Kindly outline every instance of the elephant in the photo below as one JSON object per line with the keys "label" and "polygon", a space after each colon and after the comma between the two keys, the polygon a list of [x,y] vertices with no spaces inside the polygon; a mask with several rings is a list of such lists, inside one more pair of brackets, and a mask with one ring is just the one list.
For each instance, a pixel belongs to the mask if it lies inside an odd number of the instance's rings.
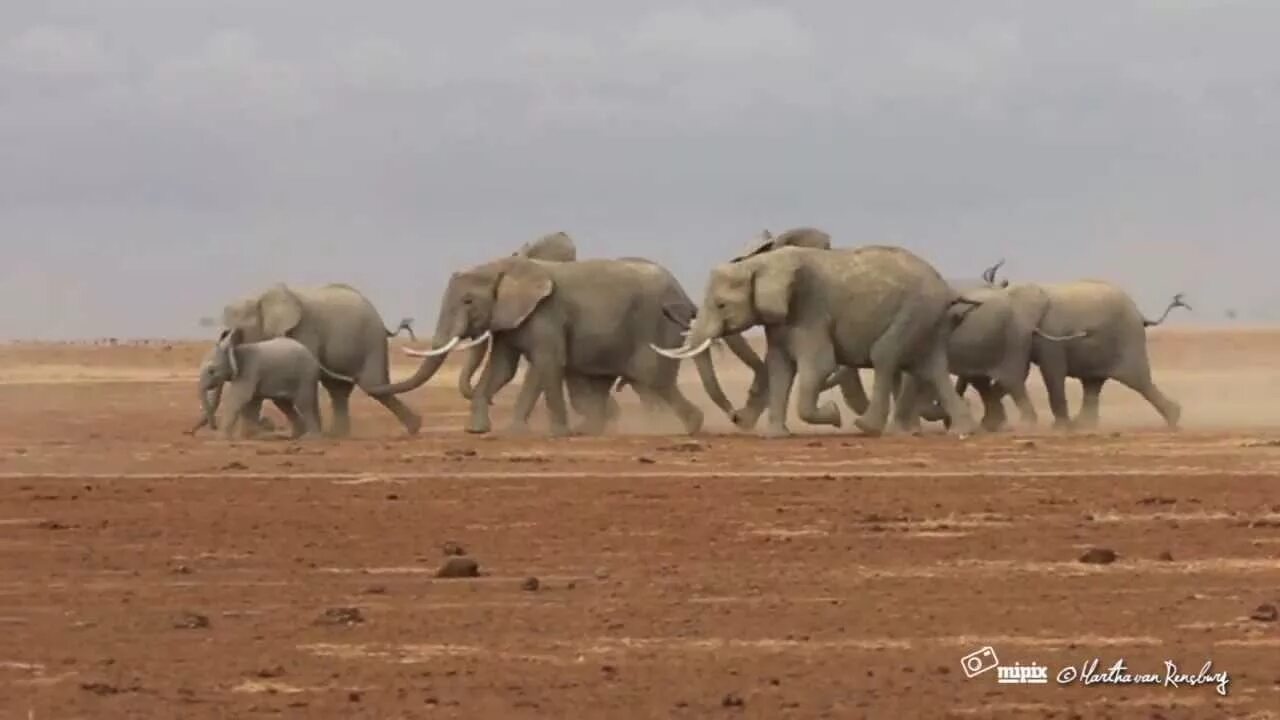
{"label": "elephant", "polygon": [[[366,390],[378,396],[396,395],[418,388],[435,374],[449,353],[490,341],[489,367],[473,394],[467,432],[482,433],[490,431],[489,406],[493,392],[512,379],[521,356],[530,361],[532,377],[547,399],[553,436],[570,435],[564,393],[566,383],[591,392],[582,398],[588,432],[599,432],[605,421],[602,399],[618,378],[625,379],[648,404],[673,409],[690,435],[702,429],[703,413],[680,392],[676,381],[680,363],[648,352],[649,344],[677,342],[679,328],[667,318],[666,307],[676,295],[671,274],[654,263],[623,260],[591,260],[552,263],[513,255],[452,274],[441,304],[432,350],[409,352],[424,359],[412,378]],[[708,393],[727,413],[733,410],[717,384],[709,356],[698,367]],[[530,411],[530,397],[523,392],[514,412],[513,428],[518,430]]]}
{"label": "elephant", "polygon": [[[734,262],[785,247],[804,247],[825,250],[832,248],[830,234],[820,229],[809,226],[800,226],[775,235],[765,228],[743,253],[729,261]],[[847,406],[857,415],[865,413],[869,405],[869,400],[857,368],[841,367],[834,371],[824,384],[823,391],[837,386]],[[758,365],[744,360],[754,372],[755,379],[748,393],[748,398],[743,408],[735,412],[733,418],[736,425],[743,429],[752,429],[767,407],[767,373]],[[899,393],[895,386],[894,397]]]}
{"label": "elephant", "polygon": [[[200,367],[198,387],[202,409],[202,419],[187,432],[193,434],[206,425],[214,430],[218,430],[216,415],[223,396],[224,384],[229,385],[227,401],[230,418],[224,428],[225,437],[232,439],[240,418],[251,420],[258,418],[263,399],[270,399],[288,418],[295,439],[308,433],[319,434],[322,429],[317,391],[322,375],[337,381],[350,384],[355,380],[325,368],[303,344],[291,338],[278,337],[256,342],[242,343],[240,330],[230,330],[223,333]],[[257,429],[249,422],[250,433]]]}
{"label": "elephant", "polygon": [[[1152,382],[1144,329],[1162,324],[1176,307],[1191,309],[1178,292],[1157,320],[1146,319],[1128,294],[1113,284],[1098,279],[1050,284],[996,282],[996,273],[1004,260],[984,272],[986,287],[965,294],[984,303],[961,314],[949,352],[959,394],[972,385],[979,391],[986,409],[983,426],[997,430],[1005,421],[1002,397],[1011,394],[1024,424],[1034,425],[1038,419],[1025,391],[1025,378],[1033,361],[1039,368],[1047,390],[1056,427],[1097,427],[1100,389],[1111,378],[1141,393],[1157,410],[1170,428],[1177,428],[1181,413],[1180,405],[1166,397]],[[1084,388],[1084,403],[1080,414],[1073,423],[1068,414],[1064,385],[1066,376],[1080,379]],[[981,373],[981,358],[1002,358],[999,364]]]}
{"label": "elephant", "polygon": [[[551,262],[572,262],[577,260],[576,244],[565,231],[556,231],[524,243],[519,249],[512,253],[512,257],[520,257]],[[463,366],[458,375],[458,390],[466,400],[472,399],[474,389],[473,380],[475,373],[487,356],[489,348],[488,344],[480,344],[468,350]],[[608,412],[612,415],[617,413],[616,402],[612,402]]]}
{"label": "elephant", "polygon": [[[345,436],[350,433],[349,400],[353,386],[358,385],[367,393],[369,388],[390,383],[388,348],[389,331],[371,302],[355,288],[345,284],[330,284],[317,287],[293,287],[279,282],[260,294],[233,301],[223,309],[224,328],[239,331],[243,342],[255,342],[275,337],[291,337],[306,346],[323,366],[354,380],[346,383],[327,376],[321,380],[332,401],[334,414],[334,435]],[[421,418],[394,396],[374,396],[376,400],[393,413],[410,436],[416,434],[421,426]]]}
{"label": "elephant", "polygon": [[717,266],[710,274],[706,294],[683,345],[676,350],[654,346],[654,351],[672,358],[698,357],[718,337],[739,333],[760,324],[766,328],[769,420],[763,434],[768,437],[790,435],[785,416],[793,384],[797,387],[799,417],[809,424],[841,426],[840,409],[830,401],[818,404],[823,383],[840,366],[875,369],[875,381],[867,410],[854,423],[865,434],[879,435],[886,427],[895,375],[901,369],[934,388],[952,421],[952,432],[963,436],[972,432],[976,421],[950,383],[946,354],[949,308],[959,304],[977,304],[957,294],[930,263],[902,247],[873,245],[850,249],[829,250],[787,246]]}

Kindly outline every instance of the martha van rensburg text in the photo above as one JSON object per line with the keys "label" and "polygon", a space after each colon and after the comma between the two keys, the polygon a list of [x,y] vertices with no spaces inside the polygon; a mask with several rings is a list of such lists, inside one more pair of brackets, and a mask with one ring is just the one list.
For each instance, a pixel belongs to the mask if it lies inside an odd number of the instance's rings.
{"label": "martha van rensburg text", "polygon": [[1123,658],[1105,671],[1099,672],[1100,661],[1096,658],[1084,663],[1080,667],[1069,666],[1060,671],[1057,678],[1059,684],[1065,685],[1078,682],[1086,686],[1099,685],[1156,685],[1171,688],[1216,685],[1216,692],[1222,696],[1227,696],[1230,679],[1225,671],[1213,672],[1212,661],[1206,661],[1198,672],[1190,674],[1182,672],[1173,661],[1165,661],[1164,674],[1130,674]]}

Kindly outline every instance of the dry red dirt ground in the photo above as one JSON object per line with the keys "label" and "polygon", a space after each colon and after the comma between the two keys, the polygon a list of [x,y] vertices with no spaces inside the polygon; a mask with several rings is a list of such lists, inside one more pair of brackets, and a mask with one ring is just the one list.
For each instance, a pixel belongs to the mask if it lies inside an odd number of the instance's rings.
{"label": "dry red dirt ground", "polygon": [[[390,415],[366,398],[357,399],[352,439],[224,441],[216,434],[182,435],[197,414],[193,377],[201,346],[11,345],[0,354],[0,719],[299,717],[359,718],[816,717],[1274,718],[1280,716],[1280,623],[1261,606],[1280,604],[1280,417],[1276,411],[1280,332],[1151,333],[1160,383],[1185,405],[1187,429],[1169,434],[1131,392],[1108,386],[1103,401],[1104,430],[1094,434],[1006,433],[961,441],[941,434],[873,439],[824,432],[771,442],[732,432],[720,417],[698,438],[652,434],[562,439],[464,435],[464,406],[447,376],[406,397],[428,420],[421,436],[404,438]],[[1122,658],[1131,673],[1164,674],[1166,660],[1193,675],[1207,662],[1230,675],[1229,687],[1057,683],[1058,671],[1096,658],[1101,673]],[[1003,665],[1047,665],[1048,685],[1000,685],[994,670],[968,679],[960,658],[988,645]],[[446,543],[457,543],[479,564],[480,578],[436,579]],[[1110,565],[1079,562],[1094,547],[1119,555]],[[507,390],[495,412],[499,428],[514,391]],[[624,393],[629,428],[644,425]]]}

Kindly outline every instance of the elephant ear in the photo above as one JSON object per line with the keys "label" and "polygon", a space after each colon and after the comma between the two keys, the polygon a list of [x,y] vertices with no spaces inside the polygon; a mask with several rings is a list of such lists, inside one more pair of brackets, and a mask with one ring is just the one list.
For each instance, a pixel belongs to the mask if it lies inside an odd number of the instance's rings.
{"label": "elephant ear", "polygon": [[775,239],[772,233],[768,229],[764,229],[756,239],[747,248],[743,253],[738,256],[731,259],[730,262],[739,262],[747,258],[755,256],[769,251],[775,249]]}
{"label": "elephant ear", "polygon": [[259,309],[261,314],[263,331],[267,337],[285,337],[300,323],[303,313],[302,302],[294,292],[283,284],[277,284],[262,294],[259,300]]}
{"label": "elephant ear", "polygon": [[543,236],[523,246],[515,255],[532,259],[557,262],[573,262],[577,259],[576,245],[570,236],[563,230]]}
{"label": "elephant ear", "polygon": [[789,314],[796,276],[800,269],[795,263],[777,261],[761,263],[757,266],[751,276],[753,305],[763,325],[778,324],[785,322]]}
{"label": "elephant ear", "polygon": [[508,331],[518,328],[528,318],[541,302],[551,295],[554,288],[554,283],[549,273],[532,262],[515,262],[507,265],[499,275],[497,280],[494,305],[491,317],[490,329],[494,331]]}
{"label": "elephant ear", "polygon": [[1021,283],[1002,289],[1009,297],[1013,312],[1019,323],[1029,329],[1039,328],[1049,310],[1050,300],[1046,291],[1037,285],[1030,283]]}
{"label": "elephant ear", "polygon": [[801,227],[788,230],[774,238],[774,248],[794,246],[826,250],[831,250],[831,237],[827,232],[813,227]]}

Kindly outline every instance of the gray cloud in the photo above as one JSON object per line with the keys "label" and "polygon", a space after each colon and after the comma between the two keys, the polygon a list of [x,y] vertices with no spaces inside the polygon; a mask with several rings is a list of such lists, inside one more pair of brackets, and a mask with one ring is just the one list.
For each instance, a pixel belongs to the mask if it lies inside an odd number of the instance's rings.
{"label": "gray cloud", "polygon": [[921,252],[950,277],[976,273],[995,257],[1009,257],[1008,273],[1031,278],[1105,277],[1124,283],[1153,312],[1175,290],[1187,290],[1201,321],[1217,321],[1228,306],[1257,321],[1280,318],[1280,294],[1272,278],[1280,252],[1280,58],[1272,48],[1280,29],[1280,4],[1260,1],[1090,0],[1053,4],[990,0],[757,4],[716,0],[617,5],[580,0],[437,5],[399,0],[378,3],[136,0],[50,0],[0,5],[0,302],[19,311],[0,315],[0,336],[197,334],[196,318],[267,282],[347,281],[366,289],[388,317],[432,317],[441,284],[453,268],[489,258],[550,229],[570,230],[585,255],[644,254],[671,266],[697,295],[709,268],[763,229],[809,224],[828,228],[838,243],[897,242]]}

